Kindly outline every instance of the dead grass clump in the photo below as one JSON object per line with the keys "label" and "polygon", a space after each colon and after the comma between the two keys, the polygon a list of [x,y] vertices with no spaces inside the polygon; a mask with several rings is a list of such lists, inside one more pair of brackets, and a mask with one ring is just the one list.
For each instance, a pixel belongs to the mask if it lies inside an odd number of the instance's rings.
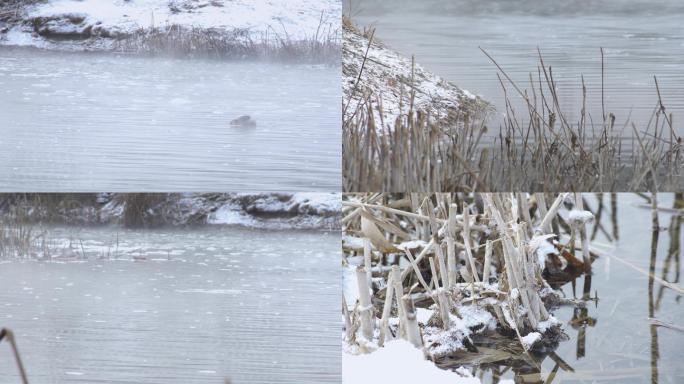
{"label": "dead grass clump", "polygon": [[97,221],[97,214],[94,207],[97,203],[97,194],[93,193],[6,193],[0,195],[0,211],[7,220],[17,220],[38,223],[64,223],[73,224],[86,222]]}
{"label": "dead grass clump", "polygon": [[250,29],[235,29],[229,32],[223,29],[191,27],[172,25],[161,28],[143,28],[116,41],[115,50],[123,52],[152,55],[169,55],[177,57],[250,60],[271,60],[291,62],[338,64],[340,59],[341,43],[337,31],[323,24],[323,19],[316,35],[303,40],[291,39],[287,33],[282,35],[272,30],[256,35]]}
{"label": "dead grass clump", "polygon": [[125,193],[116,195],[117,202],[123,205],[122,226],[129,228],[145,228],[163,225],[165,216],[161,211],[165,209],[170,197],[170,194],[158,193]]}

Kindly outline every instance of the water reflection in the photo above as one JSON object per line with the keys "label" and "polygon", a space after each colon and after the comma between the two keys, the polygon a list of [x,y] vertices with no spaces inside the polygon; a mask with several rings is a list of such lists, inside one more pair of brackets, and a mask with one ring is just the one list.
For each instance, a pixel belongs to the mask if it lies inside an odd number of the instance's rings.
{"label": "water reflection", "polygon": [[[628,260],[648,277],[644,279],[633,269],[622,268],[622,264],[610,265],[611,255],[599,255],[587,269],[575,275],[565,275],[567,281],[556,281],[554,285],[566,294],[567,303],[553,311],[555,316],[564,323],[565,338],[559,338],[556,343],[546,344],[526,354],[518,343],[508,338],[493,339],[484,337],[473,340],[479,353],[463,353],[437,363],[444,368],[471,367],[473,374],[485,382],[495,384],[506,378],[513,378],[516,383],[547,383],[573,381],[604,381],[627,380],[631,382],[671,383],[680,382],[684,375],[676,360],[683,341],[684,328],[671,321],[681,318],[680,294],[660,282],[678,283],[681,271],[680,256],[681,228],[684,205],[684,194],[660,194],[655,202],[651,196],[608,194],[585,195],[585,208],[593,211],[596,219],[590,232],[592,240],[598,243],[616,242],[621,230],[631,233],[638,228],[650,235],[644,247],[639,247],[640,238],[631,235],[630,242],[615,247],[615,257]],[[642,269],[638,261],[647,261],[644,249],[648,254],[648,266]],[[662,332],[669,332],[666,339],[658,339]],[[651,207],[655,203],[658,214],[652,214]],[[667,229],[660,225],[667,215]],[[639,308],[641,302],[648,304],[648,313],[644,307]],[[627,340],[633,333],[638,340]],[[672,201],[672,206],[657,202]],[[639,300],[646,293],[647,300]],[[648,331],[639,333],[639,327]],[[644,335],[643,344],[638,337]],[[565,225],[561,222],[553,225]]]}

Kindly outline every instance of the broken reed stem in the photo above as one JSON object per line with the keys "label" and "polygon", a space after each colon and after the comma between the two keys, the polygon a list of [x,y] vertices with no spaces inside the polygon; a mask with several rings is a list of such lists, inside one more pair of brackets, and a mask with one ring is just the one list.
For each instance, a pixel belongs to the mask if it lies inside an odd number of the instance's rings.
{"label": "broken reed stem", "polygon": [[[448,273],[445,259],[441,245],[438,239],[439,233],[439,228],[436,223],[434,216],[434,212],[432,210],[432,205],[429,206],[430,212],[432,236],[434,240],[435,247],[434,247],[437,260],[439,266],[439,270],[442,282],[441,286],[445,287],[449,285],[448,280]],[[434,274],[435,278],[439,275],[435,275]],[[447,226],[448,228],[448,221]]]}
{"label": "broken reed stem", "polygon": [[410,342],[417,348],[422,350],[423,346],[423,342],[421,332],[418,324],[417,317],[417,312],[412,298],[408,295],[404,295],[401,301],[404,308],[405,317],[406,323],[406,339]]}
{"label": "broken reed stem", "polygon": [[[546,218],[548,211],[545,198],[544,193],[535,193],[535,197],[536,199],[538,208],[542,218]],[[542,219],[542,224],[539,228],[542,234],[547,234],[551,232],[550,222],[545,224]]]}
{"label": "broken reed stem", "polygon": [[359,266],[356,270],[360,306],[359,310],[361,318],[361,330],[363,337],[370,341],[373,337],[374,324],[373,309],[371,298],[371,293],[367,278],[366,272],[364,266]]}
{"label": "broken reed stem", "polygon": [[0,341],[5,338],[9,344],[10,344],[18,371],[19,371],[22,382],[22,384],[28,384],[28,380],[26,372],[19,353],[14,334],[10,329],[6,328],[2,328],[0,331]]}
{"label": "broken reed stem", "polygon": [[[388,276],[386,292],[381,321],[380,322],[379,339],[378,344],[381,348],[383,346],[386,340],[391,333],[389,330],[389,317],[391,313],[392,304],[395,291],[393,278],[395,274],[395,267],[398,271],[398,266],[394,266],[393,267],[391,272]],[[399,292],[400,295],[403,292]]]}
{"label": "broken reed stem", "polygon": [[399,266],[394,265],[391,270],[394,295],[396,298],[400,322],[399,325],[399,332],[400,337],[404,337],[406,333],[406,315],[404,311],[404,307],[401,301],[401,297],[403,297],[404,293],[401,272]]}
{"label": "broken reed stem", "polygon": [[524,283],[522,273],[520,266],[518,251],[513,244],[510,234],[502,216],[501,211],[494,201],[491,195],[485,194],[484,197],[485,204],[489,205],[489,210],[496,222],[499,232],[504,239],[504,246],[503,250],[509,284],[510,292],[516,289],[521,299],[523,305],[527,311],[529,322],[533,329],[537,327],[538,320],[532,309],[527,287]]}
{"label": "broken reed stem", "polygon": [[446,330],[451,326],[449,314],[450,312],[450,303],[446,291],[442,288],[436,290],[436,294],[438,299],[438,303],[439,311],[442,322],[442,328]]}
{"label": "broken reed stem", "polygon": [[439,285],[438,276],[434,261],[434,258],[429,258],[429,262],[432,276],[432,284],[435,290],[439,289]]}
{"label": "broken reed stem", "polygon": [[447,258],[448,280],[448,284],[447,288],[450,289],[457,283],[458,275],[458,271],[456,261],[456,248],[454,239],[456,218],[456,213],[457,207],[454,203],[449,206],[449,217],[447,225],[447,234],[446,238],[447,246]]}
{"label": "broken reed stem", "polygon": [[[412,254],[409,249],[405,249],[404,251],[419,281],[427,293],[428,292],[430,291],[430,287],[424,279],[421,272],[416,260],[417,259],[414,259]],[[409,271],[412,270],[408,268],[403,272]],[[404,277],[402,272],[402,279]]]}
{"label": "broken reed stem", "polygon": [[353,331],[351,318],[351,314],[350,314],[348,305],[346,301],[345,295],[343,293],[342,298],[343,315],[345,320],[346,340],[351,340],[353,336]]}
{"label": "broken reed stem", "polygon": [[[591,266],[588,237],[587,239],[586,223],[582,223],[581,227],[579,228],[579,232],[582,250],[583,260],[585,269],[589,270]],[[578,210],[584,211],[583,201],[581,193],[575,193],[575,205]]]}
{"label": "broken reed stem", "polygon": [[487,240],[485,248],[485,256],[483,268],[483,281],[486,285],[487,284],[489,283],[490,275],[491,264],[492,250],[492,242],[491,240]]}
{"label": "broken reed stem", "polygon": [[542,220],[541,225],[538,227],[542,234],[547,234],[551,232],[549,230],[547,233],[546,229],[551,228],[551,223],[556,216],[556,215],[567,195],[568,194],[560,194],[554,201],[552,205]]}
{"label": "broken reed stem", "polygon": [[364,250],[364,265],[366,272],[366,276],[368,287],[372,287],[372,280],[371,257],[371,242],[369,238],[363,238]]}
{"label": "broken reed stem", "polygon": [[462,235],[464,240],[466,259],[468,265],[470,269],[470,272],[473,278],[473,281],[478,282],[480,281],[477,271],[474,259],[472,253],[470,242],[470,222],[469,209],[467,205],[468,204],[464,204],[463,217],[463,231]]}

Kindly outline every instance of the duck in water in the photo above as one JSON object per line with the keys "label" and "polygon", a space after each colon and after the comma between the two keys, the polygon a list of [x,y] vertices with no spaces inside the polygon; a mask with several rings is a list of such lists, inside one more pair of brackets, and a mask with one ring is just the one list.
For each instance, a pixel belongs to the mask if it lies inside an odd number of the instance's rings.
{"label": "duck in water", "polygon": [[253,119],[248,115],[244,115],[232,120],[231,119],[230,125],[233,127],[252,128],[256,127],[256,121]]}

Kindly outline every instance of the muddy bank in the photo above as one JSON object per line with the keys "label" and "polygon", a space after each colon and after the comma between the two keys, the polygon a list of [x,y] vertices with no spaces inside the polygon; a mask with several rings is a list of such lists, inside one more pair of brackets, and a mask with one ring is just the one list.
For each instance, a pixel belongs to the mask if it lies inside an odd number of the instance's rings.
{"label": "muddy bank", "polygon": [[254,194],[219,193],[187,194],[170,194],[152,193],[138,194],[116,193],[94,194],[0,194],[0,213],[5,221],[88,225],[103,224],[117,224],[132,228],[144,227],[206,225],[234,225],[258,228],[281,229],[329,229],[338,227],[341,213],[341,195],[332,193]]}

